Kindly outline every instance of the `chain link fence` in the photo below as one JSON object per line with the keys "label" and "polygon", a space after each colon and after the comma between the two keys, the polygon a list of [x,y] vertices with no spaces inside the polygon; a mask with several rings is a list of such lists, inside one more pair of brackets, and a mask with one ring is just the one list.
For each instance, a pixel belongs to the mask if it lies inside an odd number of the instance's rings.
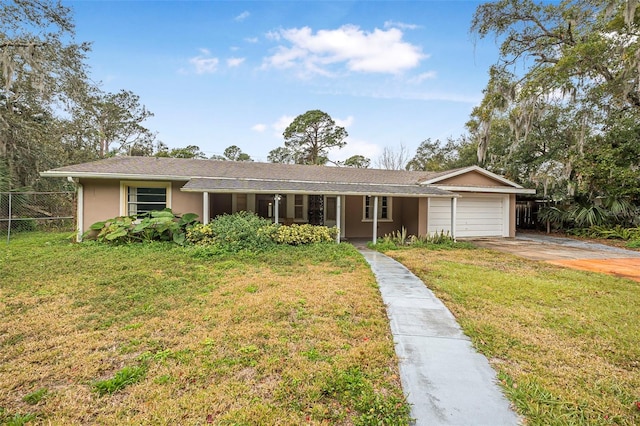
{"label": "chain link fence", "polygon": [[76,209],[76,192],[0,192],[0,231],[6,233],[8,245],[12,234],[38,230],[75,230],[75,225],[74,217]]}

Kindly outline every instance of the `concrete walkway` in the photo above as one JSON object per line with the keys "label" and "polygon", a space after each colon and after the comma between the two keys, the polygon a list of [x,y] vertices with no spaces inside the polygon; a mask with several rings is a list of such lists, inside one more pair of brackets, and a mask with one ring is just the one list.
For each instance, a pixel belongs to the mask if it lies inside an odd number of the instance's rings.
{"label": "concrete walkway", "polygon": [[419,279],[400,263],[376,251],[359,248],[376,276],[387,311],[400,365],[401,382],[408,401],[412,406],[411,415],[415,420],[415,425],[518,425],[521,419],[512,411],[497,382],[496,375],[485,357],[475,351],[468,337],[464,335],[452,314]]}

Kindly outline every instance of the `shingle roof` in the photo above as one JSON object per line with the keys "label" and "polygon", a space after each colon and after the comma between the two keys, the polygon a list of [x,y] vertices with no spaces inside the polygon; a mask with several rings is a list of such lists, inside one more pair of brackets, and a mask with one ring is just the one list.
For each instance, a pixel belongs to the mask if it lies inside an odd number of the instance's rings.
{"label": "shingle roof", "polygon": [[248,162],[219,161],[209,160],[143,157],[113,157],[98,161],[62,167],[41,173],[45,176],[98,177],[108,178],[137,177],[151,179],[189,180],[193,178],[208,178],[255,179],[282,181],[377,184],[400,185],[416,185],[426,180],[451,173],[451,170],[443,172],[429,172],[364,169],[345,167],[334,167]]}
{"label": "shingle roof", "polygon": [[369,195],[374,196],[379,195],[428,196],[436,196],[451,197],[452,193],[432,186],[424,185],[401,185],[379,184],[349,183],[274,180],[256,179],[228,179],[206,178],[193,178],[183,186],[181,190],[189,192],[239,192],[262,193],[278,193],[282,194],[291,193],[299,193],[333,195]]}

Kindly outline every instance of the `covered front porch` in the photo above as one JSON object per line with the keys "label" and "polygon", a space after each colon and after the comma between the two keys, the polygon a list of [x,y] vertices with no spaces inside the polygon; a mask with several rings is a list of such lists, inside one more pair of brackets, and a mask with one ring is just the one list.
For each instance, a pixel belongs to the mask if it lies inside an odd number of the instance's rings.
{"label": "covered front porch", "polygon": [[405,228],[411,235],[426,235],[437,231],[429,223],[429,207],[433,198],[450,203],[450,222],[446,226],[454,238],[457,209],[457,194],[435,188],[416,185],[399,185],[357,184],[253,180],[241,180],[194,178],[182,187],[181,191],[202,194],[202,213],[203,223],[207,223],[218,215],[249,211],[270,219],[275,223],[323,225],[340,229],[338,240],[361,239],[365,238],[375,242],[378,237]]}

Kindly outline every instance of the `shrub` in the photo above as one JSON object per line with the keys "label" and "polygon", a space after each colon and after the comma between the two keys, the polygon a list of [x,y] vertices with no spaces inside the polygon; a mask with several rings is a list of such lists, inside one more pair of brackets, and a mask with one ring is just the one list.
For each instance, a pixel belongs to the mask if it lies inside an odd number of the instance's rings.
{"label": "shrub", "polygon": [[375,246],[369,246],[379,251],[396,250],[405,246],[423,247],[440,246],[449,246],[453,247],[457,244],[451,235],[443,230],[430,234],[418,236],[408,235],[406,230],[403,226],[402,229],[385,235],[377,240]]}
{"label": "shrub", "polygon": [[196,223],[198,216],[194,213],[188,213],[181,216],[174,215],[170,208],[159,211],[153,211],[143,214],[117,217],[103,222],[97,222],[90,226],[90,230],[82,237],[94,238],[101,242],[117,243],[143,241],[172,241],[181,245],[186,242],[186,231]]}
{"label": "shrub", "polygon": [[[328,242],[332,242],[336,239],[338,231],[336,227],[329,228],[325,226],[317,226],[306,224],[300,225],[294,224],[289,226],[278,226],[271,234],[272,239],[279,244],[297,245],[317,243]],[[261,232],[272,232],[269,230],[264,230]]]}
{"label": "shrub", "polygon": [[262,250],[273,244],[272,235],[278,225],[271,224],[270,220],[259,217],[254,213],[242,211],[230,215],[227,214],[216,217],[213,221],[206,225],[198,224],[191,228],[187,232],[187,241],[193,244],[207,246],[216,246],[223,252],[227,252],[236,253],[243,250],[252,250],[250,251]]}

